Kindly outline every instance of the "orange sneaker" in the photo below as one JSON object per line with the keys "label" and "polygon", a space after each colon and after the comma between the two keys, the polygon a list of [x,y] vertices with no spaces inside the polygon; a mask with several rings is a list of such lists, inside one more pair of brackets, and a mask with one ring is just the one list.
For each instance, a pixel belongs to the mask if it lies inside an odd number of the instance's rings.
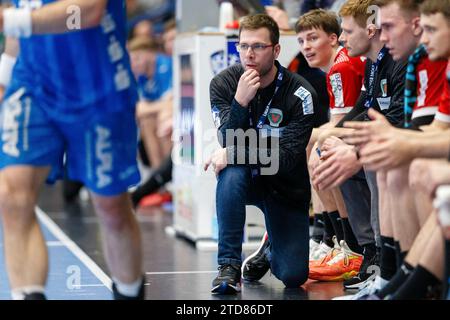
{"label": "orange sneaker", "polygon": [[160,206],[168,202],[172,201],[172,195],[168,192],[164,192],[160,193],[158,192],[146,196],[140,201],[139,205],[143,207],[156,206]]}
{"label": "orange sneaker", "polygon": [[314,253],[316,255],[310,256],[309,264],[309,268],[310,270],[327,263],[329,261],[333,258],[339,253],[341,249],[337,241],[337,240],[336,236],[333,236],[332,241],[333,239],[334,247],[328,247],[326,244],[322,242],[319,246]]}
{"label": "orange sneaker", "polygon": [[346,280],[354,276],[358,273],[363,260],[363,256],[352,251],[350,249],[344,240],[341,240],[340,245],[341,248],[340,252],[327,262],[312,267],[309,272],[309,278],[314,280],[325,281],[339,281]]}

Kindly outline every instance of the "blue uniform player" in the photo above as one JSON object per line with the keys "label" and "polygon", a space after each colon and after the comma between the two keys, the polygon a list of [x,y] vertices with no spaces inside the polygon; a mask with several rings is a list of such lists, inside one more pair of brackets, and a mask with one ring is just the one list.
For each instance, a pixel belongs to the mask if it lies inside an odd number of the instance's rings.
{"label": "blue uniform player", "polygon": [[127,192],[128,187],[139,182],[140,178],[136,163],[137,131],[135,120],[135,107],[138,96],[125,45],[125,0],[90,0],[14,0],[16,7],[0,11],[0,27],[6,36],[19,39],[20,48],[4,98],[1,110],[0,177],[0,202],[5,234],[6,263],[14,299],[45,299],[44,290],[48,268],[47,249],[34,212],[38,191],[45,179],[50,182],[62,177],[65,158],[69,178],[83,182],[91,192],[93,203],[101,223],[107,262],[113,278],[113,292],[116,299],[144,298],[143,286],[141,248],[139,228],[132,212]]}
{"label": "blue uniform player", "polygon": [[156,54],[155,59],[155,71],[156,71],[151,79],[146,75],[140,75],[137,77],[138,87],[138,91],[141,99],[150,102],[159,100],[172,91],[172,61],[171,57],[160,54]]}

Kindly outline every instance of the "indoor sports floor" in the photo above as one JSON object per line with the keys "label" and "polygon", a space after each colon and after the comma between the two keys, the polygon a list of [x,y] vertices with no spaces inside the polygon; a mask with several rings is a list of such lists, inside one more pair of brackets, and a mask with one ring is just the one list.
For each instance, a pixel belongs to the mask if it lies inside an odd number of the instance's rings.
{"label": "indoor sports floor", "polygon": [[[137,212],[142,234],[144,257],[144,269],[146,273],[146,299],[157,300],[208,300],[213,299],[236,300],[327,300],[343,294],[342,283],[324,283],[309,281],[302,287],[297,289],[285,289],[282,283],[269,273],[258,283],[244,283],[241,294],[233,296],[214,296],[210,294],[211,281],[217,273],[216,252],[212,250],[206,251],[196,250],[192,244],[185,239],[173,236],[166,232],[166,227],[171,226],[172,214],[170,210],[145,208]],[[64,300],[98,300],[111,299],[110,282],[100,243],[99,227],[91,206],[87,200],[81,200],[74,204],[66,205],[62,201],[60,185],[52,187],[45,187],[40,196],[38,212],[40,222],[43,229],[49,250],[49,274],[46,293],[49,299]],[[5,267],[2,242],[0,243],[0,299],[10,299],[9,289]],[[244,254],[249,255],[253,250],[246,250]]]}

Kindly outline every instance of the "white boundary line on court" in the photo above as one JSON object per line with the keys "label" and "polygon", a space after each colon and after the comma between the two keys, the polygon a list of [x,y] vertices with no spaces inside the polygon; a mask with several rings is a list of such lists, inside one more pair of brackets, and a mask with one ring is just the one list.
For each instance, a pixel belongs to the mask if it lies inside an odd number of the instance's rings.
{"label": "white boundary line on court", "polygon": [[112,290],[112,280],[85,252],[81,250],[76,243],[71,240],[43,210],[36,206],[36,213],[39,219],[59,241],[60,241],[82,262],[109,290]]}
{"label": "white boundary line on court", "polygon": [[215,271],[183,271],[165,272],[146,272],[147,275],[156,275],[173,274],[202,274],[217,273],[217,270],[213,270]]}

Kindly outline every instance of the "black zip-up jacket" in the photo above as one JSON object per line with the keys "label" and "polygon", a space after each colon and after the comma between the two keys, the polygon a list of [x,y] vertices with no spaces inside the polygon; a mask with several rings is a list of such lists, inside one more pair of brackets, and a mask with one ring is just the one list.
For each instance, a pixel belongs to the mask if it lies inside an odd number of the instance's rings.
{"label": "black zip-up jacket", "polygon": [[[388,120],[394,127],[404,122],[404,91],[406,71],[407,62],[395,62],[390,54],[386,53],[378,68],[374,83],[374,99],[372,100],[371,107],[385,115]],[[368,109],[365,106],[366,97],[367,91],[363,91],[362,91],[359,98],[354,107],[335,127],[342,127],[345,121],[369,121],[370,119],[367,114]],[[368,91],[368,85],[371,67],[373,62],[368,58],[366,65],[364,81],[364,86]]]}
{"label": "black zip-up jacket", "polygon": [[[261,159],[260,155],[273,156],[279,155],[279,170],[273,175],[261,174],[255,178],[258,183],[262,183],[264,190],[276,198],[288,202],[292,205],[303,208],[310,202],[310,187],[305,150],[311,135],[314,119],[314,108],[317,104],[317,95],[311,85],[302,77],[283,68],[284,76],[278,93],[273,97],[276,85],[276,79],[267,87],[259,90],[247,107],[242,107],[234,98],[239,80],[244,71],[243,65],[237,64],[228,68],[213,78],[210,84],[210,95],[211,105],[214,121],[218,130],[219,140],[222,147],[227,147],[228,165],[248,165],[253,169],[261,170],[270,166]],[[264,138],[258,135],[258,146],[250,146],[247,140],[243,143],[233,139],[226,141],[226,130],[231,129],[241,129],[248,133],[250,128],[249,118],[251,115],[254,128],[269,102],[273,96],[270,111],[263,128],[269,132],[269,136],[279,136],[279,152],[268,142],[266,147],[260,145]],[[245,155],[245,163],[238,162],[238,156]],[[276,65],[279,71],[280,64],[276,61]],[[250,159],[256,159],[257,163],[251,162]]]}

